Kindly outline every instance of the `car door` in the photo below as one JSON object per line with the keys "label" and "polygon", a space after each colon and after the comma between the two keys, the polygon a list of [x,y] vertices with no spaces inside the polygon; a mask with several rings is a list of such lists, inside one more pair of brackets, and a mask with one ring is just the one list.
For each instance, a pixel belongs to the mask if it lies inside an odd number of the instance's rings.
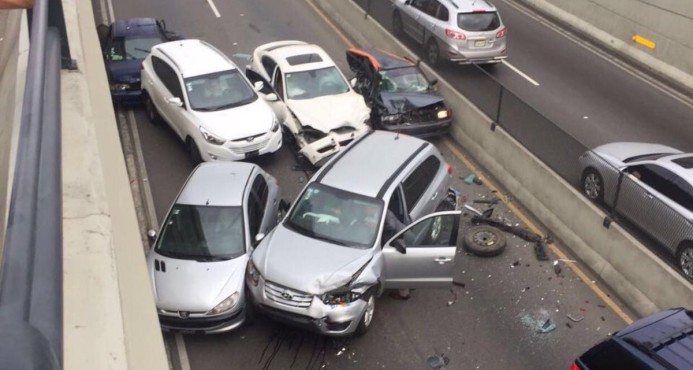
{"label": "car door", "polygon": [[401,231],[385,244],[382,251],[383,261],[383,274],[381,278],[385,289],[396,288],[444,288],[449,287],[453,279],[454,258],[455,258],[461,211],[448,211],[430,214],[416,221]]}
{"label": "car door", "polygon": [[415,220],[424,215],[433,212],[436,208],[439,202],[446,193],[445,189],[440,188],[446,183],[439,178],[441,162],[437,156],[431,154],[410,172],[402,182],[401,185],[405,201],[406,211],[411,220]]}
{"label": "car door", "polygon": [[179,107],[173,104],[170,100],[175,97],[179,97],[182,102],[184,101],[181,85],[176,72],[166,61],[156,56],[152,56],[151,61],[154,71],[155,76],[151,76],[148,81],[144,81],[149,85],[148,91],[159,113],[179,137],[183,138],[183,134],[180,127],[181,110],[185,107]]}
{"label": "car door", "polygon": [[402,22],[404,31],[411,37],[420,43],[423,43],[423,29],[420,23],[420,19],[423,13],[423,10],[431,0],[412,0],[404,3],[406,4],[403,9]]}
{"label": "car door", "polygon": [[[299,130],[297,123],[294,117],[291,113],[283,100],[279,98],[279,93],[275,91],[271,83],[259,73],[250,69],[246,69],[246,76],[251,83],[254,84],[259,81],[263,83],[263,88],[258,93],[268,104],[274,112],[277,119],[293,133],[297,133]],[[274,97],[270,96],[274,93]]]}
{"label": "car door", "polygon": [[369,59],[367,54],[359,50],[352,49],[352,50],[347,51],[347,61],[351,71],[355,74],[356,82],[353,87],[356,92],[362,95],[367,105],[372,106],[372,100],[376,93],[376,83],[375,85],[377,71]]}

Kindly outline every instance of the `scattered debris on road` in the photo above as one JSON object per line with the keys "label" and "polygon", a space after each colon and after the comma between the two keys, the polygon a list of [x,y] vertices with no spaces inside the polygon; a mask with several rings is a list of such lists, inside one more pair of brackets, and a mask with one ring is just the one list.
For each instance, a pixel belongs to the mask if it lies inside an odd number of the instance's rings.
{"label": "scattered debris on road", "polygon": [[574,317],[570,315],[572,314],[567,314],[567,317],[572,321],[577,323],[583,320],[584,318],[585,317],[574,318]]}

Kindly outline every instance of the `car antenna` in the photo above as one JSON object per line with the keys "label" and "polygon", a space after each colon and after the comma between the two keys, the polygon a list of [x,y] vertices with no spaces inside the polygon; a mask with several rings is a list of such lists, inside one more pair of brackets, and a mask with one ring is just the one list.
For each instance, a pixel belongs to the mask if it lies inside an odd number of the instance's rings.
{"label": "car antenna", "polygon": [[209,205],[209,199],[207,199],[205,205]]}

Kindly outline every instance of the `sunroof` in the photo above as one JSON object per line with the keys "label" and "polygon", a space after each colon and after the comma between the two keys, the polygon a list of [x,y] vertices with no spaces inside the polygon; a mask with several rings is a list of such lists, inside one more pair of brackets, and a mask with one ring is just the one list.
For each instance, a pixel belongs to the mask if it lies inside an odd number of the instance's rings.
{"label": "sunroof", "polygon": [[683,157],[672,160],[675,163],[679,165],[684,168],[689,169],[693,168],[693,156],[689,156],[687,157]]}
{"label": "sunroof", "polygon": [[312,53],[310,54],[305,54],[288,57],[287,58],[287,62],[292,66],[304,64],[309,63],[321,62],[323,61],[321,57],[317,54],[316,53]]}

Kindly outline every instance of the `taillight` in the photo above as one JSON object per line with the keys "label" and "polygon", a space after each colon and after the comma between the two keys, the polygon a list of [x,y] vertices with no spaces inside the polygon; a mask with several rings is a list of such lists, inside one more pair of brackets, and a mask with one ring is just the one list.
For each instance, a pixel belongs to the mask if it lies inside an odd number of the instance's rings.
{"label": "taillight", "polygon": [[460,32],[449,29],[445,29],[445,32],[446,36],[455,40],[465,40],[466,38],[465,34]]}
{"label": "taillight", "polygon": [[576,362],[575,361],[572,365],[570,370],[581,370],[579,366],[578,366]]}
{"label": "taillight", "polygon": [[453,166],[452,165],[448,163],[447,168],[447,170],[448,174],[452,174],[453,170]]}
{"label": "taillight", "polygon": [[144,68],[144,63],[142,62],[140,66],[140,70],[143,70]]}
{"label": "taillight", "polygon": [[501,38],[506,36],[507,32],[507,27],[504,27],[496,33],[496,38]]}

